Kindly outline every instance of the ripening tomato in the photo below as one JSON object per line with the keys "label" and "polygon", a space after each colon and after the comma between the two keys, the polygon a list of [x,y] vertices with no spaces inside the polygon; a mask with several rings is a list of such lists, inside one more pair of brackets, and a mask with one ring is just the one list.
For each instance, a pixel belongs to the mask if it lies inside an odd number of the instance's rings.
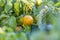
{"label": "ripening tomato", "polygon": [[23,19],[23,24],[27,25],[31,25],[33,22],[33,17],[29,15],[25,15]]}

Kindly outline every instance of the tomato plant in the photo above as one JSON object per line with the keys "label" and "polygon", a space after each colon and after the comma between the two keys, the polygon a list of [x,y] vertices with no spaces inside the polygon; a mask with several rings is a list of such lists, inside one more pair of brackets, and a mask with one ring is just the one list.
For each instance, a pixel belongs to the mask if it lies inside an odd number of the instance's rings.
{"label": "tomato plant", "polygon": [[[53,30],[55,34],[55,30],[58,34],[59,36],[60,31],[59,33],[60,27],[60,0],[0,0],[0,33],[1,35],[0,40],[30,40],[28,39],[35,40],[44,40],[43,36],[46,36],[45,32],[48,33],[47,31],[44,30],[49,30],[48,28],[53,28],[48,32],[50,33],[53,33]],[[52,36],[53,34],[50,35]],[[56,36],[54,33],[55,36],[56,38]],[[31,37],[32,35],[32,39]],[[55,27],[52,27],[53,26]],[[9,36],[6,36],[7,35]]]}

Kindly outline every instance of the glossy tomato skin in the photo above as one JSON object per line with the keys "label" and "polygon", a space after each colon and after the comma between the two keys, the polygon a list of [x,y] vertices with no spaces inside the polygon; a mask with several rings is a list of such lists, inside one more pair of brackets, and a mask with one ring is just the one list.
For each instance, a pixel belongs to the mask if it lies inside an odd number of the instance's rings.
{"label": "glossy tomato skin", "polygon": [[33,22],[33,17],[29,15],[25,15],[23,19],[23,24],[26,25],[31,25]]}

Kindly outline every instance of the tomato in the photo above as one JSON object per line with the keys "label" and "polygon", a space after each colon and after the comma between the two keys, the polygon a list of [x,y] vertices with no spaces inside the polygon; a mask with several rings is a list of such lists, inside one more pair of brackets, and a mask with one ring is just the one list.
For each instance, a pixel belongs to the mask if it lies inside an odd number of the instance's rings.
{"label": "tomato", "polygon": [[33,22],[33,17],[29,15],[25,15],[23,19],[23,24],[27,25],[31,25]]}
{"label": "tomato", "polygon": [[16,27],[16,31],[20,31],[21,30],[21,26],[17,26],[19,27]]}
{"label": "tomato", "polygon": [[42,2],[42,0],[36,0],[36,6],[40,6],[40,5]]}

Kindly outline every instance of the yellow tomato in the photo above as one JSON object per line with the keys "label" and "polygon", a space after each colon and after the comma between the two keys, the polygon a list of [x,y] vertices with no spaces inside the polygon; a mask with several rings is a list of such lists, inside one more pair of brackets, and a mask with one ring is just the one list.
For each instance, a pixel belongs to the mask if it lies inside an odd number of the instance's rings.
{"label": "yellow tomato", "polygon": [[33,22],[33,17],[29,15],[25,15],[23,19],[23,24],[27,25],[31,25]]}
{"label": "yellow tomato", "polygon": [[42,2],[42,0],[36,0],[36,6],[39,6]]}

